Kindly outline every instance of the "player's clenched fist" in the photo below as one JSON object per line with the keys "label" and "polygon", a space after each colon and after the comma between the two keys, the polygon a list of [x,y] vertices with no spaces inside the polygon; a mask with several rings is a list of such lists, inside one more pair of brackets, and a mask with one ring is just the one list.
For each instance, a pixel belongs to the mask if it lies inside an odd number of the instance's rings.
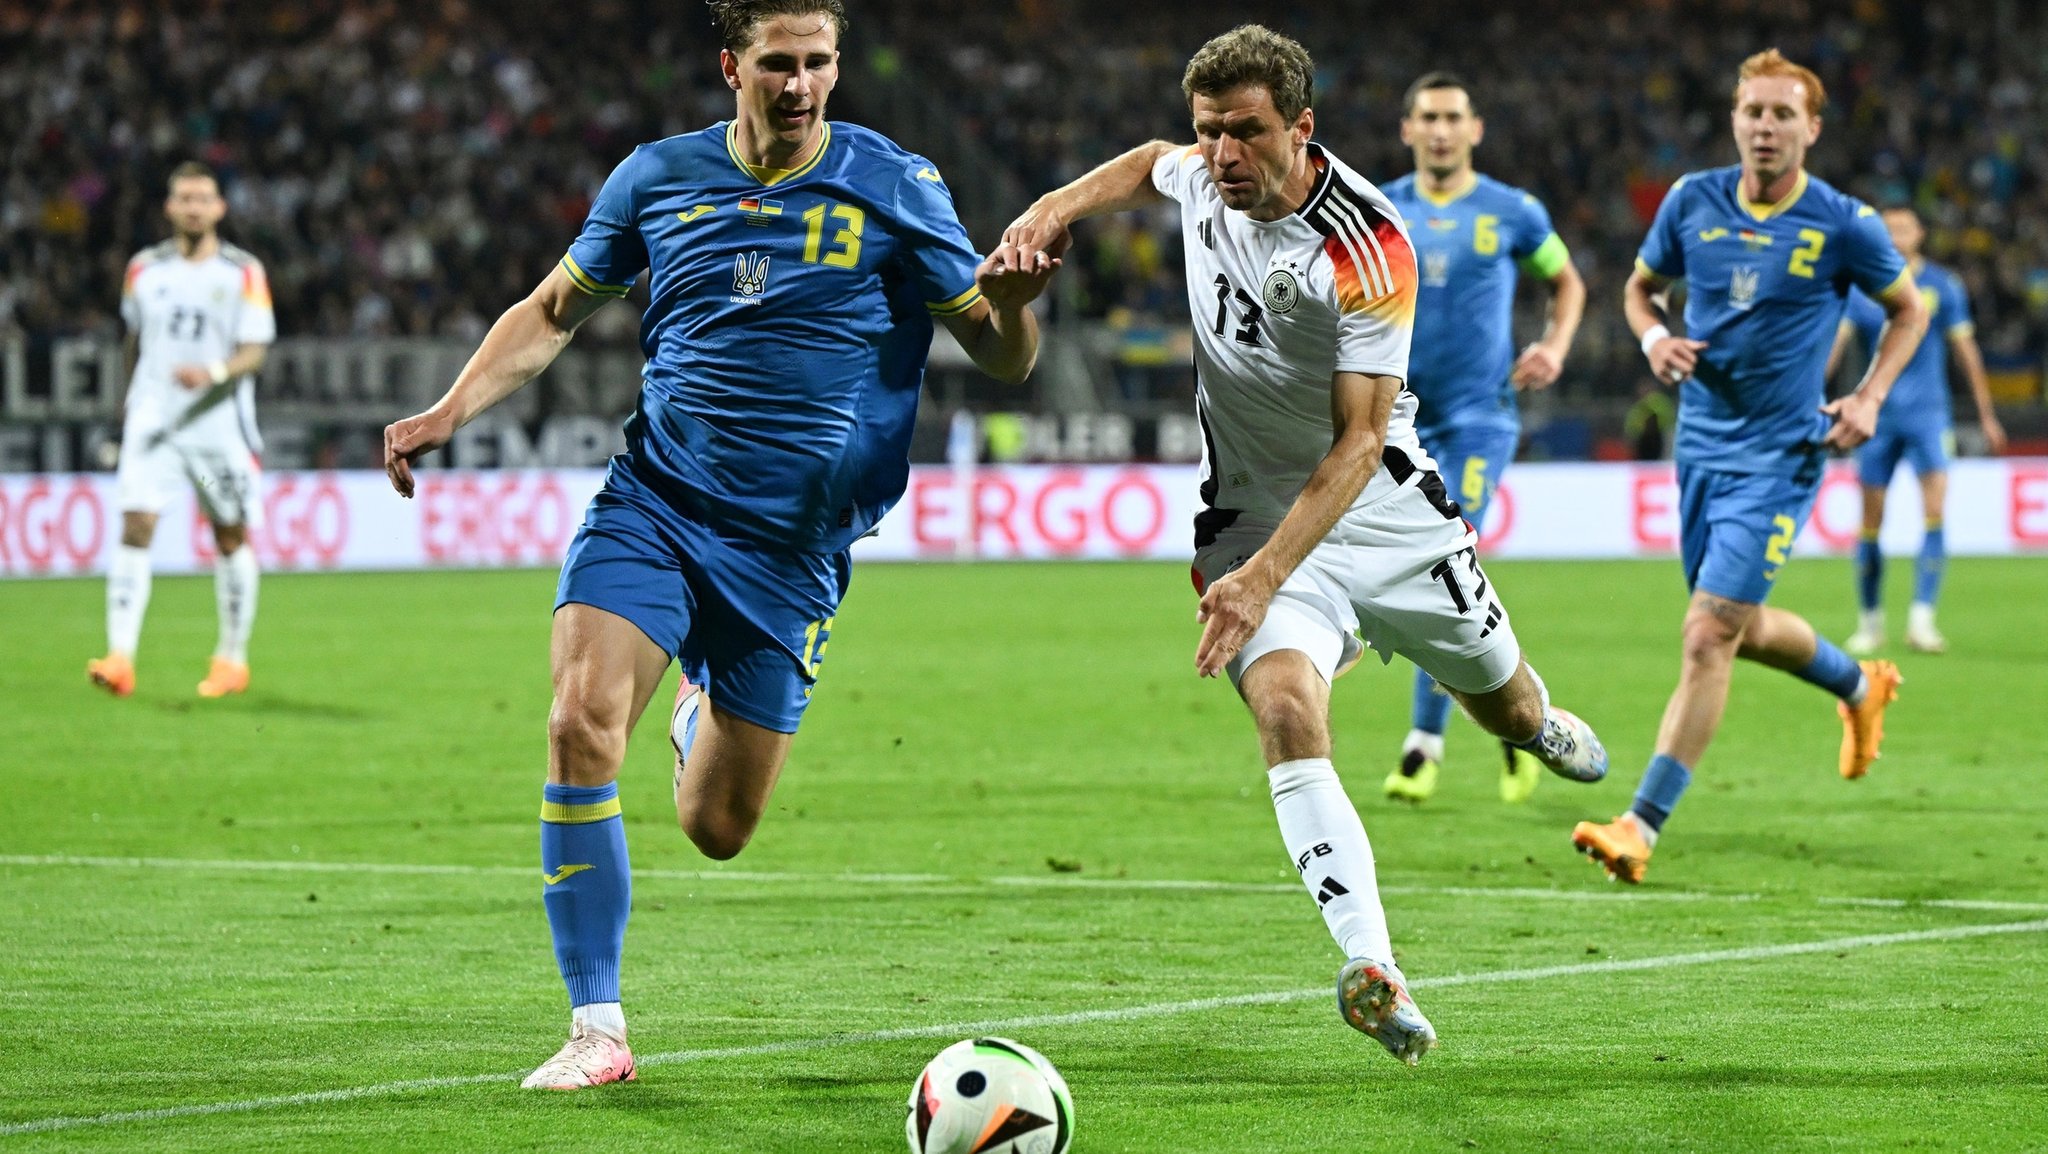
{"label": "player's clenched fist", "polygon": [[1653,371],[1662,382],[1675,383],[1691,376],[1697,367],[1698,353],[1708,347],[1706,342],[1679,337],[1668,336],[1657,341],[1646,350],[1647,358]]}
{"label": "player's clenched fist", "polygon": [[1000,252],[1008,249],[1020,268],[1030,269],[1035,267],[1039,254],[1055,259],[1064,255],[1073,240],[1067,224],[1046,203],[1035,203],[1004,230]]}
{"label": "player's clenched fist", "polygon": [[1028,262],[1021,258],[1014,246],[1004,243],[993,252],[976,268],[976,284],[992,307],[998,310],[1015,310],[1029,304],[1041,294],[1052,276],[1061,266],[1062,262],[1041,250]]}
{"label": "player's clenched fist", "polygon": [[384,432],[384,455],[387,474],[397,493],[408,498],[414,497],[415,485],[410,463],[426,453],[444,446],[451,439],[456,427],[453,415],[436,408],[388,425]]}
{"label": "player's clenched fist", "polygon": [[1875,434],[1879,403],[1860,391],[1837,399],[1822,406],[1820,411],[1835,419],[1823,441],[1828,447],[1841,450],[1852,450],[1867,442]]}
{"label": "player's clenched fist", "polygon": [[1522,351],[1512,369],[1510,382],[1517,388],[1542,389],[1552,384],[1561,376],[1563,357],[1556,349],[1541,343],[1532,343]]}

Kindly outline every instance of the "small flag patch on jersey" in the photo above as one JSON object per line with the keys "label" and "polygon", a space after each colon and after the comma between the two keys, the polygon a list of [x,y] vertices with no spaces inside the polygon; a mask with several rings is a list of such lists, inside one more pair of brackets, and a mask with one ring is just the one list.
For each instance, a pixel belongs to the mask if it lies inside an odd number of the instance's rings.
{"label": "small flag patch on jersey", "polygon": [[1743,242],[1753,249],[1757,249],[1771,246],[1774,242],[1771,235],[1744,228],[1738,235]]}
{"label": "small flag patch on jersey", "polygon": [[751,197],[743,197],[739,202],[740,211],[767,216],[776,216],[781,214],[783,206],[780,201]]}

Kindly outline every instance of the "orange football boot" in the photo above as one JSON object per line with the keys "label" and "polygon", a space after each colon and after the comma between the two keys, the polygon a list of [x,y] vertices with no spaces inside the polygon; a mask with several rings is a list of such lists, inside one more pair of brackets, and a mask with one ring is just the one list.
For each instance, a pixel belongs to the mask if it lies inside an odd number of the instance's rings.
{"label": "orange football boot", "polygon": [[135,673],[132,659],[125,654],[110,653],[104,657],[88,661],[87,673],[92,682],[118,697],[132,696],[135,686]]}
{"label": "orange football boot", "polygon": [[1637,885],[1642,881],[1652,850],[1634,815],[1625,813],[1609,823],[1579,822],[1572,831],[1572,842],[1575,848],[1601,865],[1611,879]]}
{"label": "orange football boot", "polygon": [[1888,705],[1895,700],[1902,678],[1894,662],[1879,660],[1867,660],[1859,663],[1868,683],[1866,697],[1861,704],[1853,707],[1845,702],[1838,702],[1838,712],[1844,723],[1844,736],[1840,752],[1839,771],[1843,778],[1853,780],[1865,776],[1871,763],[1880,756],[1879,748],[1883,737],[1883,718]]}
{"label": "orange football boot", "polygon": [[216,656],[211,659],[209,674],[197,685],[197,693],[203,698],[217,698],[245,692],[250,682],[250,672],[247,664]]}

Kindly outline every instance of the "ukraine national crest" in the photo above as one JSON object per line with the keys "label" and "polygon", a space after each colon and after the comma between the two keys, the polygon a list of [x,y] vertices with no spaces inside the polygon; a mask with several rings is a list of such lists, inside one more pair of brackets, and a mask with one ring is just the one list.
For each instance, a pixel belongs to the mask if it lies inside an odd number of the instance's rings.
{"label": "ukraine national crest", "polygon": [[733,288],[735,293],[750,297],[758,296],[763,292],[771,258],[769,253],[740,253],[736,258]]}
{"label": "ukraine national crest", "polygon": [[1729,306],[1737,310],[1746,311],[1753,306],[1759,283],[1759,270],[1751,266],[1741,266],[1732,269],[1729,290]]}

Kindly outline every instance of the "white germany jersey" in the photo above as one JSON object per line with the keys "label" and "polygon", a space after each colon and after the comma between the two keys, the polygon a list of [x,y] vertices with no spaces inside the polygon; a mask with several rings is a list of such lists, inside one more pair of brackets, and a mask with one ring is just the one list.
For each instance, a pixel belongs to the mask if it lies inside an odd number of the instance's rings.
{"label": "white germany jersey", "polygon": [[252,451],[259,448],[253,412],[253,376],[244,376],[228,394],[200,413],[187,413],[210,390],[182,388],[172,374],[179,365],[206,365],[228,359],[240,343],[273,343],[276,333],[269,286],[261,262],[245,251],[222,242],[214,255],[196,261],[182,257],[175,242],[168,241],[139,252],[127,265],[121,307],[123,321],[139,341],[138,358],[127,396],[130,427],[149,432],[178,428],[181,436],[240,436]]}
{"label": "white germany jersey", "polygon": [[[1333,444],[1332,377],[1338,371],[1406,378],[1417,290],[1414,254],[1398,213],[1377,188],[1312,142],[1308,153],[1319,174],[1302,208],[1276,222],[1260,222],[1224,205],[1195,146],[1175,151],[1158,160],[1151,177],[1160,192],[1180,203],[1190,305],[1193,317],[1198,414],[1206,436],[1202,497],[1207,506],[1276,521],[1284,516]],[[1417,472],[1434,468],[1413,434],[1415,397],[1403,389],[1390,418],[1381,468],[1365,487],[1354,508],[1380,500]]]}

